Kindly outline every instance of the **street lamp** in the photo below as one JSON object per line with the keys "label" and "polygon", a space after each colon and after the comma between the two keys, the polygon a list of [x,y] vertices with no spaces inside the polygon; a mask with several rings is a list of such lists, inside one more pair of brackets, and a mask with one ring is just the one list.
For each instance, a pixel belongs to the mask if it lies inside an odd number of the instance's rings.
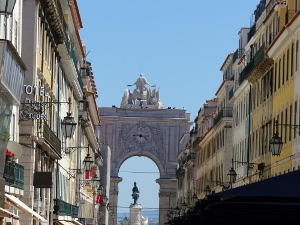
{"label": "street lamp", "polygon": [[272,138],[269,143],[270,145],[270,149],[272,153],[272,155],[277,156],[279,156],[281,152],[283,144],[281,137],[279,135],[278,130],[278,126],[290,127],[290,128],[294,129],[295,132],[299,135],[300,135],[300,131],[298,130],[300,127],[300,125],[292,124],[278,124],[278,121],[276,120],[274,125],[276,130],[273,137]]}
{"label": "street lamp", "polygon": [[93,162],[91,155],[90,157],[89,151],[88,153],[84,159],[83,162],[85,171],[91,171],[92,165],[94,161]]}
{"label": "street lamp", "polygon": [[75,121],[74,117],[71,116],[71,113],[68,112],[66,117],[64,117],[64,118],[61,122],[62,130],[63,134],[66,138],[70,138],[73,137],[74,133],[77,123]]}
{"label": "street lamp", "polygon": [[211,195],[212,193],[212,191],[208,185],[207,185],[204,190],[205,196]]}
{"label": "street lamp", "polygon": [[102,196],[104,192],[104,189],[102,185],[99,185],[99,186],[97,190],[98,194]]}
{"label": "street lamp", "polygon": [[279,125],[277,120],[276,120],[274,125],[276,130],[276,132],[275,132],[273,137],[272,138],[269,143],[271,152],[272,152],[272,155],[277,156],[279,156],[280,155],[283,144],[281,137],[279,137],[278,129],[278,125]]}
{"label": "street lamp", "polygon": [[187,204],[185,201],[185,197],[184,199],[184,202],[182,204],[183,214],[186,212]]}
{"label": "street lamp", "polygon": [[167,214],[168,220],[172,220],[174,217],[174,213],[172,207],[170,208],[170,212]]}
{"label": "street lamp", "polygon": [[178,205],[178,201],[177,204],[177,205],[175,209],[174,210],[174,217],[179,217],[180,215],[180,209]]}
{"label": "street lamp", "polygon": [[198,198],[196,192],[195,192],[192,197],[192,203],[195,205],[198,200]]}
{"label": "street lamp", "polygon": [[70,138],[73,137],[74,133],[77,123],[75,121],[74,117],[71,116],[70,107],[71,101],[70,97],[68,102],[69,106],[69,109],[67,113],[67,116],[61,121],[62,131],[64,135],[66,138]]}
{"label": "street lamp", "polygon": [[229,178],[229,182],[231,187],[232,187],[232,184],[235,183],[237,175],[237,174],[233,167],[233,162],[234,162],[232,158],[232,165],[231,169],[230,169],[228,174],[227,174]]}
{"label": "street lamp", "polygon": [[96,187],[99,182],[100,185],[101,180],[99,179],[98,178],[97,174],[94,174],[96,175],[92,178],[91,182],[94,188],[95,187]]}
{"label": "street lamp", "polygon": [[280,155],[283,144],[281,137],[279,137],[278,133],[275,133],[273,137],[272,138],[269,143],[271,152],[272,152],[272,155],[277,156],[279,156]]}

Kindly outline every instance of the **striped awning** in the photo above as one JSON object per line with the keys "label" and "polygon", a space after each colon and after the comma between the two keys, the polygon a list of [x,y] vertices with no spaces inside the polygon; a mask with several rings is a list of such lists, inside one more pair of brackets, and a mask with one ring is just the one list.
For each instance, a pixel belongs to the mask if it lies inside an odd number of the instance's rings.
{"label": "striped awning", "polygon": [[18,220],[19,218],[20,217],[16,215],[7,210],[0,207],[0,217],[4,217],[16,219]]}
{"label": "striped awning", "polygon": [[48,225],[48,221],[24,203],[19,199],[12,195],[5,193],[5,199],[6,203],[17,209],[21,211],[25,214],[31,217],[35,220],[43,224],[44,225]]}

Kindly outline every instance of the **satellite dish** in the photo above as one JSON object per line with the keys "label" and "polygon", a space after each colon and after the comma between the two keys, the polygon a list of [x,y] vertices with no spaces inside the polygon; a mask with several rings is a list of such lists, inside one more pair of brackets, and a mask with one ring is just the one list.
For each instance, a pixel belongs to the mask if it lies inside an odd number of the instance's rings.
{"label": "satellite dish", "polygon": [[11,151],[11,152],[15,154],[14,158],[17,159],[21,157],[22,153],[22,149],[21,145],[17,142],[13,141],[8,141],[7,149]]}

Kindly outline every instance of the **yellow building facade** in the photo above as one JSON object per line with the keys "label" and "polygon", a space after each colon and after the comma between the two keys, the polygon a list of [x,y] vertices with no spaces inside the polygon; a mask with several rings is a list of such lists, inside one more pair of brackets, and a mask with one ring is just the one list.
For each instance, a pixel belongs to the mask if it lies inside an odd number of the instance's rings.
{"label": "yellow building facade", "polygon": [[[293,167],[292,163],[293,157],[293,145],[296,137],[295,132],[291,125],[295,124],[298,108],[297,102],[295,96],[295,81],[297,58],[297,42],[298,44],[296,32],[298,20],[300,22],[299,13],[299,6],[298,1],[290,0],[282,4],[275,5],[274,9],[276,13],[275,14],[278,18],[278,33],[266,51],[267,54],[274,59],[274,64],[273,87],[274,91],[273,100],[273,117],[272,121],[273,127],[273,134],[277,131],[283,142],[283,147],[280,156],[272,156],[271,161],[271,175],[275,176],[292,171]],[[279,126],[275,126],[275,121],[278,121]]]}

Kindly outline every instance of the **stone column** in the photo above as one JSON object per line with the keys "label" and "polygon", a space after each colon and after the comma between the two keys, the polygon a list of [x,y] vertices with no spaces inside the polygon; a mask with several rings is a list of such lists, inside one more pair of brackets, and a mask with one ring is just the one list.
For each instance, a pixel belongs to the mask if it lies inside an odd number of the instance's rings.
{"label": "stone column", "polygon": [[159,214],[159,225],[163,225],[168,221],[167,212],[168,214],[170,208],[176,208],[177,190],[177,179],[157,179],[156,182],[160,185],[159,194],[159,209],[160,207]]}
{"label": "stone column", "polygon": [[142,211],[142,206],[139,204],[132,204],[130,207],[130,216],[129,225],[141,225],[142,220],[141,209]]}
{"label": "stone column", "polygon": [[[102,144],[100,150],[103,160],[103,166],[100,167],[100,173],[101,183],[104,189],[104,194],[102,195],[107,195],[105,196],[109,197],[110,184],[111,164],[111,150],[109,146],[105,144]],[[99,225],[108,225],[108,221],[109,217],[108,211],[106,205],[107,207],[107,202],[103,202],[100,206]]]}
{"label": "stone column", "polygon": [[112,205],[113,212],[115,216],[113,217],[111,214],[109,217],[109,225],[116,225],[117,223],[117,213],[118,195],[118,183],[122,181],[122,178],[120,177],[111,177],[110,182],[110,190],[108,198],[109,198],[109,203],[111,207]]}

